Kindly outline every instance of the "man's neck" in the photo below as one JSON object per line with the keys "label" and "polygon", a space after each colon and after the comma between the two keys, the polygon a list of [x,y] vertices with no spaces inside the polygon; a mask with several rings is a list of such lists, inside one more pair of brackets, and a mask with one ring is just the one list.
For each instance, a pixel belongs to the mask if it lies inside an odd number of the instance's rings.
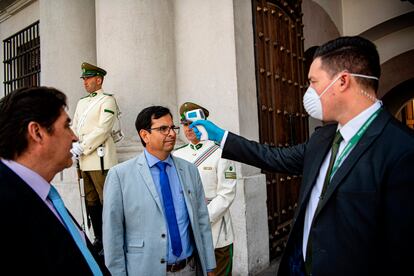
{"label": "man's neck", "polygon": [[[40,159],[36,158],[32,155],[28,153],[23,153],[22,155],[14,159],[13,161],[18,163],[35,172],[38,174],[48,182],[50,183],[56,174],[57,173],[51,173],[51,171],[50,167],[47,162],[39,162]],[[30,155],[32,156],[27,156]]]}
{"label": "man's neck", "polygon": [[101,86],[100,88],[99,88],[92,92],[88,92],[88,94],[96,93],[102,90]]}
{"label": "man's neck", "polygon": [[149,153],[157,158],[161,161],[163,161],[167,159],[169,157],[170,153],[170,152],[154,151],[150,150],[147,148],[148,153]]}
{"label": "man's neck", "polygon": [[200,140],[196,139],[192,139],[194,140],[190,140],[190,143],[194,145],[198,145],[196,144],[200,143]]}
{"label": "man's neck", "polygon": [[361,94],[354,94],[354,96],[351,101],[348,102],[348,105],[341,114],[338,115],[337,122],[342,125],[344,125],[357,116],[362,112],[370,107],[374,104],[376,103],[375,98],[370,98],[365,96]]}

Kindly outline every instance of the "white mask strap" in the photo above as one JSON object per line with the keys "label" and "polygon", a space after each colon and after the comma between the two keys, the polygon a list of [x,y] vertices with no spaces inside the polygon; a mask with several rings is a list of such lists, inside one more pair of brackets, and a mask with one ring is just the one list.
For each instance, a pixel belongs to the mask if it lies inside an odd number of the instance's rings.
{"label": "white mask strap", "polygon": [[358,77],[371,79],[378,80],[380,79],[378,78],[373,76],[363,75],[364,74],[348,73],[352,76]]}
{"label": "white mask strap", "polygon": [[320,99],[323,95],[324,94],[328,91],[331,86],[342,76],[339,74],[325,89],[319,96]]}

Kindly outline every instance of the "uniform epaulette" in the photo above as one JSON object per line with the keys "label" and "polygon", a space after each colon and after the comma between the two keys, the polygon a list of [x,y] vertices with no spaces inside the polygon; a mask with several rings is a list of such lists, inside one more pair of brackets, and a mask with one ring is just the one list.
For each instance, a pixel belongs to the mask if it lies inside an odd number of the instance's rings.
{"label": "uniform epaulette", "polygon": [[173,149],[176,150],[177,150],[185,147],[189,145],[187,144],[189,143],[185,144],[181,146],[178,146],[180,147]]}
{"label": "uniform epaulette", "polygon": [[113,94],[106,93],[102,93],[104,94],[102,95],[113,96]]}

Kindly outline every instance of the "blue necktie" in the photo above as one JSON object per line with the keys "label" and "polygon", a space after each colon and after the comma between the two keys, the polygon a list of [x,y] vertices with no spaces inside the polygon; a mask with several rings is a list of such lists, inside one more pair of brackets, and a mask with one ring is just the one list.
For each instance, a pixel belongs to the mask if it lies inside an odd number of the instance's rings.
{"label": "blue necktie", "polygon": [[70,233],[75,242],[82,253],[94,275],[103,275],[99,267],[91,253],[84,242],[80,234],[78,229],[71,218],[67,211],[63,201],[60,196],[56,189],[51,184],[51,188],[49,192],[48,197],[51,201],[59,215],[63,221],[67,229]]}
{"label": "blue necktie", "polygon": [[178,257],[182,254],[182,247],[179,229],[178,226],[175,211],[171,190],[169,181],[168,176],[166,172],[166,166],[170,164],[160,161],[156,165],[160,171],[160,183],[165,212],[167,220],[170,238],[171,238],[171,245],[173,254]]}

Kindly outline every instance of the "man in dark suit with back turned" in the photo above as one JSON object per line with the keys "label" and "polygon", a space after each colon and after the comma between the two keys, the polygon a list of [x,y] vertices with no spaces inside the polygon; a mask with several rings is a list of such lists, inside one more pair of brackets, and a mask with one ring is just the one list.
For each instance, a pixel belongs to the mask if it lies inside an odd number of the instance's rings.
{"label": "man in dark suit with back turned", "polygon": [[56,89],[45,87],[23,88],[12,92],[0,100],[0,215],[2,222],[0,229],[0,242],[2,250],[5,254],[0,258],[0,270],[3,275],[100,275],[109,274],[103,263],[96,254],[90,242],[79,226],[66,209],[57,191],[50,183],[56,174],[72,165],[72,155],[70,151],[72,144],[77,138],[70,128],[70,119],[66,111],[66,96]]}
{"label": "man in dark suit with back turned", "polygon": [[323,45],[317,50],[309,72],[310,85],[304,96],[304,107],[311,116],[324,121],[337,122],[318,128],[306,143],[286,148],[276,148],[262,145],[221,129],[209,121],[196,121],[191,126],[204,125],[211,139],[220,142],[223,149],[222,157],[245,163],[270,171],[304,175],[292,228],[285,251],[280,263],[279,275],[406,275],[406,271],[412,271],[414,240],[414,178],[412,174],[414,166],[414,133],[391,116],[376,97],[380,72],[379,56],[374,43],[360,37],[340,37]]}

